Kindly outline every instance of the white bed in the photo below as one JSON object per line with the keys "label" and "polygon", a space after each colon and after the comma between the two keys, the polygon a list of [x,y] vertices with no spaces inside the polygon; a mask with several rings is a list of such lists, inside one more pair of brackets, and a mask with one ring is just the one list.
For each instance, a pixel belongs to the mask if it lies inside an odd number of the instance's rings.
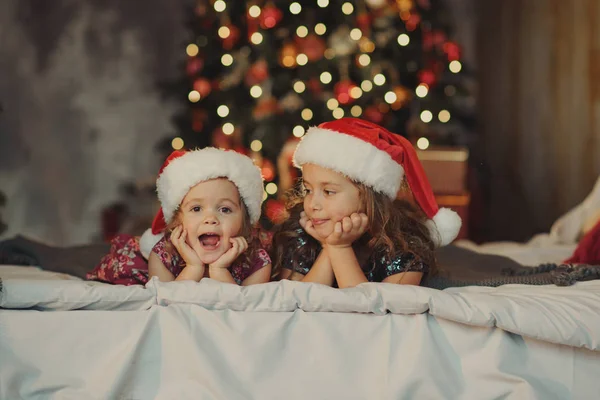
{"label": "white bed", "polygon": [[3,288],[0,301],[0,357],[0,399],[428,399],[596,399],[600,390],[600,281],[579,283],[572,287],[510,285],[497,288],[474,287],[441,291],[402,285],[365,284],[353,289],[337,290],[325,286],[285,281],[243,288],[214,281],[161,283],[154,279],[145,287],[110,286],[26,267],[0,266]]}
{"label": "white bed", "polygon": [[[600,281],[581,282],[570,287],[507,285],[496,288],[468,287],[438,290],[403,285],[363,284],[356,288],[339,290],[319,285],[285,281],[244,288],[212,281],[159,283],[156,279],[143,286],[112,286],[28,267],[0,266],[3,287],[0,293],[0,399],[430,399],[596,399],[600,393]],[[556,221],[549,233],[537,236],[527,243],[491,243],[480,245],[465,241],[457,244],[482,253],[504,255],[524,265],[563,261],[573,253],[582,226],[600,207],[600,179],[591,194],[578,206]]]}

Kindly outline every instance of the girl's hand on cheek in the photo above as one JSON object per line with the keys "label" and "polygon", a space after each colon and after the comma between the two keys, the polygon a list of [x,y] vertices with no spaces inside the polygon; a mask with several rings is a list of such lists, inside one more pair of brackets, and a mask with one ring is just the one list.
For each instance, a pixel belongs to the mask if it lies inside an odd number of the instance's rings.
{"label": "girl's hand on cheek", "polygon": [[191,246],[187,241],[187,231],[179,224],[171,233],[170,238],[171,242],[184,260],[187,266],[203,267],[204,263],[200,260],[199,254],[201,247],[198,237],[192,238]]}
{"label": "girl's hand on cheek", "polygon": [[209,269],[216,269],[228,268],[240,255],[246,251],[248,247],[248,243],[244,237],[236,237],[230,239],[231,247],[213,263],[209,265]]}
{"label": "girl's hand on cheek", "polygon": [[352,243],[361,237],[367,230],[369,223],[367,215],[363,213],[354,213],[348,217],[345,217],[340,221],[335,224],[333,232],[326,238],[325,243],[331,247],[350,247]]}

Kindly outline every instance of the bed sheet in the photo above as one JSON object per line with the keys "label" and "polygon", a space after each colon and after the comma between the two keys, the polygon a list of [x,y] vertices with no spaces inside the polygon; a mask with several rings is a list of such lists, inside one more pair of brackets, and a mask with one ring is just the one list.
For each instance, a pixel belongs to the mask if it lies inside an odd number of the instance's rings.
{"label": "bed sheet", "polygon": [[506,285],[495,288],[487,287],[467,287],[447,289],[443,291],[418,286],[375,283],[364,283],[354,288],[336,289],[324,285],[287,281],[242,287],[206,279],[201,281],[161,282],[155,277],[145,286],[120,286],[77,280],[13,278],[0,267],[0,277],[4,281],[0,295],[0,307],[7,309],[32,309],[46,311],[89,310],[143,311],[156,306],[186,304],[197,305],[209,310],[228,310],[246,312],[292,312],[298,310],[309,312],[326,312],[413,315],[425,313],[435,317],[480,327],[497,327],[506,331],[553,343],[600,351],[600,281],[579,282],[571,287],[515,285]]}

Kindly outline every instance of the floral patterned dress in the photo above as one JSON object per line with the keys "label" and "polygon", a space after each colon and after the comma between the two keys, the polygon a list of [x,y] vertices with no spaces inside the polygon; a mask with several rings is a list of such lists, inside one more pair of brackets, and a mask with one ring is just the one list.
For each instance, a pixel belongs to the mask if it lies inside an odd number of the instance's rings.
{"label": "floral patterned dress", "polygon": [[[146,284],[148,280],[148,263],[141,253],[139,246],[139,237],[122,234],[116,236],[111,242],[110,252],[102,258],[99,264],[90,272],[86,275],[86,279],[124,285]],[[235,282],[240,284],[248,277],[258,270],[271,263],[268,253],[262,248],[255,252],[255,257],[249,262],[237,262],[231,265],[229,269]],[[152,251],[159,257],[165,266],[174,276],[178,276],[185,266],[185,262],[176,250],[168,251],[167,240],[164,236],[154,247]]]}

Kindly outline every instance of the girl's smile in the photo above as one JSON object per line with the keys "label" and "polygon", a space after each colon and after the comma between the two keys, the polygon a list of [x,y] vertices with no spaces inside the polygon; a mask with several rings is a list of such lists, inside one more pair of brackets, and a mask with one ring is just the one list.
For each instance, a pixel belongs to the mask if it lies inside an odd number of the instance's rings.
{"label": "girl's smile", "polygon": [[199,255],[202,262],[207,265],[213,263],[231,247],[230,239],[238,236],[242,230],[243,212],[241,206],[241,200],[236,186],[230,181],[226,179],[214,179],[199,183],[190,190],[182,202],[181,211],[181,222],[187,233],[186,241],[191,245],[197,240],[201,251]]}
{"label": "girl's smile", "polygon": [[220,235],[216,233],[210,232],[209,233],[205,233],[199,236],[199,240],[204,250],[209,251],[216,250],[218,247],[220,243]]}
{"label": "girl's smile", "polygon": [[304,203],[304,211],[321,237],[326,237],[332,233],[334,228],[335,223],[340,221],[345,217],[357,212],[361,212],[363,207],[359,189],[353,182],[343,175],[335,171],[312,164],[305,164],[303,167],[303,183],[305,192]]}

